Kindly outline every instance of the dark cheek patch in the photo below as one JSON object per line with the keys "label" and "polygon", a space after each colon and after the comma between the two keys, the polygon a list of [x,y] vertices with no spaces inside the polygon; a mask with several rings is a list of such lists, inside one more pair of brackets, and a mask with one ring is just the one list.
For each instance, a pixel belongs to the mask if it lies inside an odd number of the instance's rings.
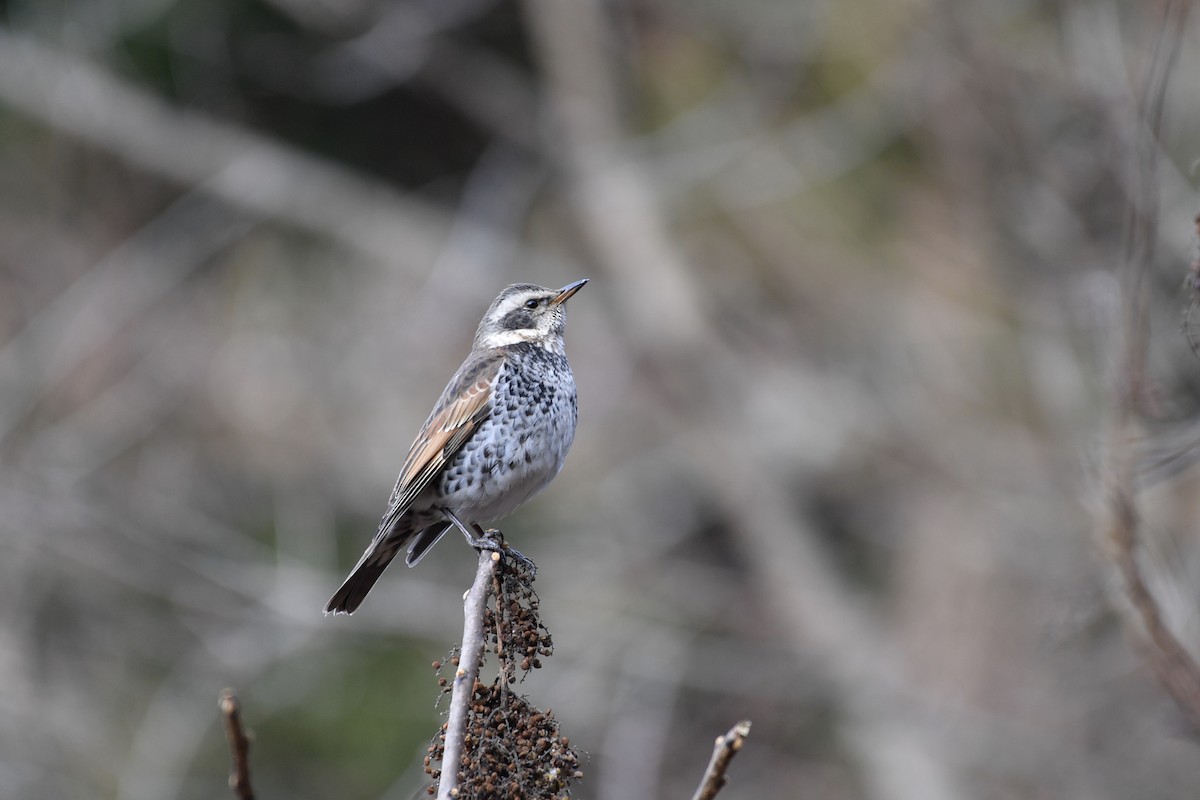
{"label": "dark cheek patch", "polygon": [[503,329],[510,330],[519,330],[532,328],[534,327],[532,315],[527,311],[523,309],[518,309],[508,313],[504,318],[502,324]]}

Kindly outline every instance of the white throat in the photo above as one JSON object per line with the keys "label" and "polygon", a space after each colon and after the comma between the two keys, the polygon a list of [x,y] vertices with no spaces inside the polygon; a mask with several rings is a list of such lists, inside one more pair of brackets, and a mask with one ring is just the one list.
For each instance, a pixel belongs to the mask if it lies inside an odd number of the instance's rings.
{"label": "white throat", "polygon": [[498,331],[487,334],[479,343],[486,348],[496,348],[514,345],[520,343],[540,343],[543,336],[537,329],[528,328],[524,329]]}

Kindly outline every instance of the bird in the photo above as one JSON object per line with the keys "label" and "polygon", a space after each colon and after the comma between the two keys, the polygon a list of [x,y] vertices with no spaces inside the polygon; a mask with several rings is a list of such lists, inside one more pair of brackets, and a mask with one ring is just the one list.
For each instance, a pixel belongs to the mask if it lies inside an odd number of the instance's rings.
{"label": "bird", "polygon": [[480,547],[485,525],[505,517],[547,486],[560,470],[574,438],[578,413],[576,384],[565,351],[566,304],[589,280],[581,279],[556,290],[522,282],[505,287],[486,310],[474,336],[471,352],[446,386],[410,448],[374,538],[350,574],[325,607],[325,614],[353,613],[393,559],[406,547],[406,565],[414,567],[451,526],[458,528],[473,546]]}

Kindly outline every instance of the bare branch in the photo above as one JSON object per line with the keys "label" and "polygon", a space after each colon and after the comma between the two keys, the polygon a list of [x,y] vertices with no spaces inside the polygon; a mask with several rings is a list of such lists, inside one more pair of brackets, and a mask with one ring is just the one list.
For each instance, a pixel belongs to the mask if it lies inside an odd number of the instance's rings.
{"label": "bare branch", "polygon": [[744,720],[738,723],[725,734],[716,739],[713,753],[701,783],[693,796],[693,800],[713,800],[727,781],[725,774],[734,756],[740,751],[751,727],[750,720]]}
{"label": "bare branch", "polygon": [[254,800],[254,793],[250,783],[248,754],[249,750],[249,740],[242,726],[240,715],[240,705],[233,689],[224,689],[220,695],[219,707],[223,717],[225,730],[231,753],[232,766],[229,782],[238,800]]}
{"label": "bare branch", "polygon": [[454,680],[437,796],[439,800],[450,800],[458,784],[458,776],[468,724],[469,714],[484,647],[484,624],[488,597],[491,590],[493,578],[501,557],[499,552],[484,550],[480,552],[476,577],[464,601],[464,631],[459,661]]}

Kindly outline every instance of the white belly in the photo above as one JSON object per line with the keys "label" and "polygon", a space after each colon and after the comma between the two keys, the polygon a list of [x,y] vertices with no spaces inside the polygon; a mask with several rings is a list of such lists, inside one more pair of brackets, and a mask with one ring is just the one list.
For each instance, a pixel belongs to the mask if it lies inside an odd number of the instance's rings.
{"label": "white belly", "polygon": [[487,524],[505,517],[548,485],[560,470],[573,440],[576,423],[575,387],[568,371],[566,380],[552,390],[533,396],[517,387],[499,393],[494,404],[495,410],[457,454],[444,471],[440,486],[441,504],[450,508],[465,522]]}

